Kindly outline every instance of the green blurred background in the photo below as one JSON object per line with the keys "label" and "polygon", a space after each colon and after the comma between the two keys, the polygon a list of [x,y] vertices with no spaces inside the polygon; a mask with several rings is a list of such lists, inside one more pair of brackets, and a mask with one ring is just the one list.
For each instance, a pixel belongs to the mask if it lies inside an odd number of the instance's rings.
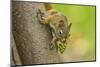
{"label": "green blurred background", "polygon": [[68,19],[69,23],[71,22],[72,23],[71,32],[70,30],[71,35],[70,39],[71,45],[70,42],[68,47],[67,45],[67,48],[63,55],[60,55],[63,57],[64,61],[69,61],[67,62],[72,61],[81,61],[79,60],[84,61],[84,60],[86,61],[91,60],[95,60],[95,22],[96,24],[95,19],[96,21],[95,16],[96,18],[95,14],[96,10],[95,11],[96,7],[94,6],[89,6],[79,5],[63,4],[52,4],[53,8],[55,9],[59,12],[63,13]]}

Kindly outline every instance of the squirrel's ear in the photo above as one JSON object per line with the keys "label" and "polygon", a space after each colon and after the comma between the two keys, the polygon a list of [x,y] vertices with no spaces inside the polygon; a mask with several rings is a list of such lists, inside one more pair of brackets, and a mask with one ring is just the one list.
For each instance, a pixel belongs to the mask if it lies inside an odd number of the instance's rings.
{"label": "squirrel's ear", "polygon": [[62,27],[64,25],[64,21],[62,20],[60,20],[59,23],[59,27]]}
{"label": "squirrel's ear", "polygon": [[70,29],[72,25],[72,24],[71,22],[68,26],[68,30],[70,31]]}

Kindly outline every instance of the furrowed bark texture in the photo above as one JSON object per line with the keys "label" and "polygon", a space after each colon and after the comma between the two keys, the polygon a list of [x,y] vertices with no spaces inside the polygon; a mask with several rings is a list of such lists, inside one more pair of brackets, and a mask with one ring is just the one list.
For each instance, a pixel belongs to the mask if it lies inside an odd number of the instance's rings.
{"label": "furrowed bark texture", "polygon": [[50,47],[49,45],[51,41],[52,37],[52,35],[51,35],[49,26],[41,24],[38,19],[37,16],[37,9],[41,9],[39,10],[45,11],[45,9],[43,3],[38,3],[28,2],[22,1],[24,2],[18,1],[13,1],[12,4],[12,30],[14,37],[14,38],[18,52],[18,54],[19,54],[22,65],[25,64],[23,65],[32,64],[38,64],[53,63],[58,63],[62,61],[59,56],[55,49],[51,50],[50,51]]}

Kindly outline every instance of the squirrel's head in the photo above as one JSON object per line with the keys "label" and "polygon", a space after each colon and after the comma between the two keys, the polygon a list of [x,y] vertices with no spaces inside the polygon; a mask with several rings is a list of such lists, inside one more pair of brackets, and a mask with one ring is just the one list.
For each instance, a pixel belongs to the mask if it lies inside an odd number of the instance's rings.
{"label": "squirrel's head", "polygon": [[72,24],[71,22],[68,26],[68,22],[66,22],[62,20],[60,20],[59,23],[58,28],[56,30],[56,37],[60,39],[66,38],[65,39],[69,37],[70,33],[69,34],[70,30]]}

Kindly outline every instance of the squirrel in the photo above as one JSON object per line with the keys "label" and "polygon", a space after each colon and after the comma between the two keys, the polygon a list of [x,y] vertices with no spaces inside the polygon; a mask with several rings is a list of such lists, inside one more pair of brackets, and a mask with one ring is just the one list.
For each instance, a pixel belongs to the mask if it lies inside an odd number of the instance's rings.
{"label": "squirrel", "polygon": [[[49,15],[47,17],[43,16],[43,13],[40,12],[38,14],[42,14],[40,15],[41,17],[40,21],[42,24],[48,24],[50,27],[52,32],[52,35],[53,37],[50,45],[51,47],[50,48],[52,48],[58,45],[56,45],[58,40],[61,40],[61,41],[66,42],[67,39],[68,39],[68,37],[70,36],[70,33],[69,32],[70,32],[71,25],[73,24],[71,23],[68,25],[68,20],[67,17],[64,15],[62,13],[58,12],[56,10],[52,8],[52,6],[49,4],[48,3],[44,3],[44,6],[46,11],[46,14]],[[42,16],[41,15],[42,15]]]}

